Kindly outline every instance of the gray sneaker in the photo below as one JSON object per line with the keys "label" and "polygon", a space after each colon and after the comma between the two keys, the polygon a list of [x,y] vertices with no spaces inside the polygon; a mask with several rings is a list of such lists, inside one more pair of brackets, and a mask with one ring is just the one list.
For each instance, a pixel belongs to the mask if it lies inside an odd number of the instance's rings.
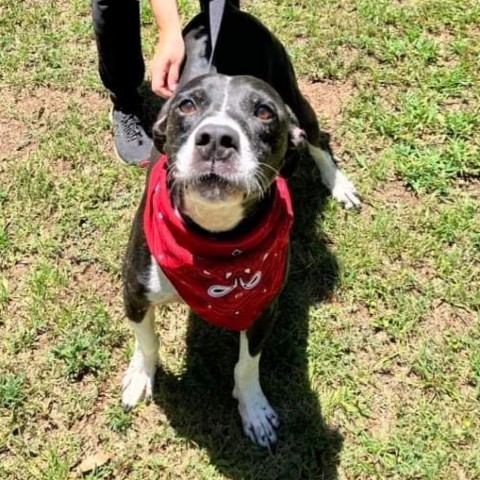
{"label": "gray sneaker", "polygon": [[114,146],[116,155],[127,164],[132,165],[140,165],[146,161],[148,161],[152,146],[152,141],[145,131],[141,121],[138,111],[122,109],[118,107],[114,106],[111,112],[111,119],[114,131]]}

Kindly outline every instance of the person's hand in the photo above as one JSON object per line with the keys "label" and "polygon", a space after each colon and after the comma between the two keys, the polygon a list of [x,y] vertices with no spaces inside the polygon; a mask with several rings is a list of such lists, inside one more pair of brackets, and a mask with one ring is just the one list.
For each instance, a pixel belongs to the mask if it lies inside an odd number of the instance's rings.
{"label": "person's hand", "polygon": [[185,45],[180,31],[162,35],[156,47],[155,54],[153,58],[151,66],[152,88],[154,93],[164,98],[170,97],[176,89],[179,80],[180,70],[185,54]]}

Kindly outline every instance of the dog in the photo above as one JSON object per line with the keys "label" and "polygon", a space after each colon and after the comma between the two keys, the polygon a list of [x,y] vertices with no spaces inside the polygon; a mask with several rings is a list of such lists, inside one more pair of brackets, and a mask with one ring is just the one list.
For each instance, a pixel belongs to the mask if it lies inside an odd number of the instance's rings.
{"label": "dog", "polygon": [[[360,202],[354,187],[333,162],[328,145],[323,143],[315,114],[299,91],[291,64],[283,47],[260,22],[228,3],[224,16],[214,59],[216,73],[205,75],[210,52],[206,11],[200,14],[185,28],[186,60],[179,88],[163,107],[153,129],[154,145],[144,194],[133,223],[122,271],[125,313],[136,335],[135,352],[123,379],[122,403],[127,410],[134,407],[142,397],[151,398],[158,359],[159,342],[154,330],[155,305],[184,300],[197,314],[213,324],[240,332],[240,353],[234,372],[234,391],[245,434],[259,446],[270,447],[276,443],[279,418],[262,391],[259,378],[259,364],[262,348],[274,325],[277,301],[288,273],[289,236],[293,215],[288,187],[281,174],[291,158],[303,151],[309,151],[320,169],[322,179],[334,196],[347,207],[358,206]],[[247,49],[243,51],[236,36],[241,30],[249,32]]]}

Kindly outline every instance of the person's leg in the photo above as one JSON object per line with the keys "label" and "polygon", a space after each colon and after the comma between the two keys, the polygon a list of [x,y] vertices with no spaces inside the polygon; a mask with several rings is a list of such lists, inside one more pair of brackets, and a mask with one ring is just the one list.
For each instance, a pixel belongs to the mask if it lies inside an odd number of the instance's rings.
{"label": "person's leg", "polygon": [[113,104],[112,116],[115,138],[115,149],[118,156],[128,164],[138,164],[147,159],[152,145],[142,126],[141,117],[141,99],[138,92],[138,88],[144,79],[145,68],[141,48],[140,21],[140,5],[138,0],[92,0],[92,12],[99,62],[99,73],[103,84],[109,90]]}
{"label": "person's leg", "polygon": [[137,90],[143,81],[145,69],[141,49],[140,22],[140,9],[138,0],[93,0],[92,8],[94,27],[99,60],[99,73],[104,86],[111,92],[114,103],[122,106],[140,102]]}

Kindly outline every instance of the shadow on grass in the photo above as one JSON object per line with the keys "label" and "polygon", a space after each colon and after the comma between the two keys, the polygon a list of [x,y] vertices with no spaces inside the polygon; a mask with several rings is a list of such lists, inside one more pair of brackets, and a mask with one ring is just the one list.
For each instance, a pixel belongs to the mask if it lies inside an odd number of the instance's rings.
{"label": "shadow on grass", "polygon": [[336,479],[339,456],[343,440],[341,434],[325,425],[317,395],[311,390],[308,378],[308,364],[307,343],[310,305],[328,298],[335,286],[338,271],[336,260],[318,235],[316,224],[325,204],[325,193],[312,161],[306,159],[290,181],[294,197],[296,218],[292,239],[291,271],[288,283],[281,297],[279,318],[262,354],[261,379],[265,394],[283,421],[275,454],[252,444],[243,434],[236,403],[231,396],[233,385],[233,370],[238,354],[238,334],[213,327],[190,314],[187,337],[187,354],[185,374],[180,378],[160,369],[157,375],[154,401],[167,416],[178,434],[209,453],[211,462],[219,472],[232,479]]}

